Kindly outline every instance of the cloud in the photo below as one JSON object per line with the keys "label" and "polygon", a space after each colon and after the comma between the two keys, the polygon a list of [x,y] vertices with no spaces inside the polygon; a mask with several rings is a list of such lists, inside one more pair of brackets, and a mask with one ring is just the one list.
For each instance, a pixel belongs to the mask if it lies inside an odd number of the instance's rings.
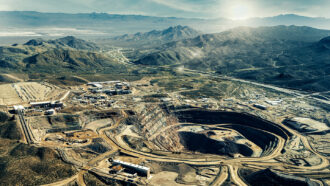
{"label": "cloud", "polygon": [[330,17],[330,11],[328,10],[330,6],[330,0],[55,0],[0,0],[0,10],[22,10],[48,12],[65,12],[69,13],[88,12],[103,12],[123,14],[139,14],[157,16],[197,17],[211,18],[218,17],[229,17],[229,7],[233,4],[242,2],[250,4],[253,6],[253,16],[259,17],[270,16],[286,13],[294,13],[311,16],[321,16]]}
{"label": "cloud", "polygon": [[203,3],[198,1],[190,2],[192,1],[173,0],[149,0],[151,1],[168,7],[173,9],[180,10],[188,12],[204,12],[203,7],[205,7],[207,0]]}
{"label": "cloud", "polygon": [[159,4],[164,5],[170,8],[180,10],[191,12],[192,12],[196,11],[188,4],[183,4],[179,2],[176,3],[169,0],[151,0],[151,1]]}

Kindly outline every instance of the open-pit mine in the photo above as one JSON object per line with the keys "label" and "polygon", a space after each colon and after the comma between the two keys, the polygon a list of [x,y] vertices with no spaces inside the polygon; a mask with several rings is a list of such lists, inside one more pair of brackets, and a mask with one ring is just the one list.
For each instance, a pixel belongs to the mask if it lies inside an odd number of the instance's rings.
{"label": "open-pit mine", "polygon": [[[328,141],[329,123],[324,118],[328,117],[328,111],[318,107],[306,97],[298,98],[287,93],[243,83],[238,84],[228,79],[217,79],[210,83],[215,87],[230,83],[230,89],[225,89],[221,98],[204,96],[192,97],[187,94],[190,90],[179,88],[168,92],[166,85],[154,83],[154,78],[128,82],[116,81],[92,82],[82,85],[61,88],[44,83],[22,83],[3,85],[9,88],[1,103],[7,105],[1,110],[14,118],[22,135],[20,141],[31,146],[54,149],[62,161],[73,166],[77,171],[73,176],[62,178],[47,185],[92,185],[96,184],[171,185],[264,185],[270,183],[274,185],[328,185],[330,176],[328,155],[330,154]],[[303,102],[296,99],[304,100],[305,108],[318,109],[318,115],[299,114],[294,108],[299,108]],[[198,89],[200,79],[195,79],[194,89]],[[244,92],[244,96],[235,92]],[[39,92],[34,90],[37,85]],[[281,97],[271,97],[277,94]],[[249,87],[249,92],[244,90]]]}

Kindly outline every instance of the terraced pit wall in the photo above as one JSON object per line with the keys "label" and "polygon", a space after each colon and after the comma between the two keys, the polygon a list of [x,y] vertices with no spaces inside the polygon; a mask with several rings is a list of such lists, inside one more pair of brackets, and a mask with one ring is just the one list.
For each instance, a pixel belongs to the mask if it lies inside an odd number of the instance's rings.
{"label": "terraced pit wall", "polygon": [[[170,129],[165,132],[160,132],[163,128],[177,123],[177,119],[174,117],[168,114],[158,105],[141,105],[136,110],[138,118],[138,123],[136,127],[139,133],[145,136],[146,140],[151,142],[155,145],[154,148],[155,150],[172,151],[180,151],[184,148],[181,144],[179,135],[177,133],[175,128]],[[153,135],[157,133],[159,135]]]}

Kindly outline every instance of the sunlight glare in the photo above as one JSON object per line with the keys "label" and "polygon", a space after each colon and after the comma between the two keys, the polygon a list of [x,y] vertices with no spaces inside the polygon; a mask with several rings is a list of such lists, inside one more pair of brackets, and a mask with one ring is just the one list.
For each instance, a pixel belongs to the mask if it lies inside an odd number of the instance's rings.
{"label": "sunlight glare", "polygon": [[230,18],[234,19],[235,20],[240,20],[247,19],[251,17],[252,17],[252,9],[251,5],[246,2],[237,2],[231,6],[229,10],[229,14]]}

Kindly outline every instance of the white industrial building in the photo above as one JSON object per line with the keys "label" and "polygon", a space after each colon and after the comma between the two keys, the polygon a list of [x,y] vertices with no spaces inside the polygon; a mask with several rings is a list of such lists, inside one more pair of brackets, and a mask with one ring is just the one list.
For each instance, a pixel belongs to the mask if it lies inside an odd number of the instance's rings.
{"label": "white industrial building", "polygon": [[120,165],[125,168],[133,170],[139,175],[142,176],[146,176],[148,179],[150,175],[150,168],[134,164],[118,160],[113,160],[113,165]]}
{"label": "white industrial building", "polygon": [[18,113],[20,111],[24,111],[25,110],[24,106],[20,105],[16,105],[14,106],[13,106],[15,113]]}
{"label": "white industrial building", "polygon": [[48,107],[52,104],[51,103],[50,101],[46,101],[42,102],[30,102],[31,107],[41,107],[39,108],[44,107]]}
{"label": "white industrial building", "polygon": [[97,88],[98,88],[102,89],[103,87],[103,85],[101,85],[101,82],[93,82],[86,84]]}
{"label": "white industrial building", "polygon": [[48,109],[50,110],[45,111],[45,115],[53,115],[57,112],[53,109]]}
{"label": "white industrial building", "polygon": [[264,101],[267,103],[274,106],[277,105],[281,104],[282,102],[282,100],[277,100],[273,101],[267,100],[268,101]]}

